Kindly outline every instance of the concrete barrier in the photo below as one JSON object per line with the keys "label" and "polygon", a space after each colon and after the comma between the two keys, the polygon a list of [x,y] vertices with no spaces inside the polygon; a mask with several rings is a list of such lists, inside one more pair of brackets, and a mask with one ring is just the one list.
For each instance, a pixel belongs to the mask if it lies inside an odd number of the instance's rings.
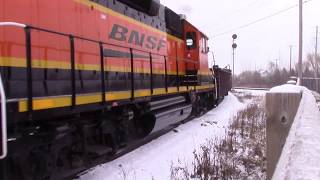
{"label": "concrete barrier", "polygon": [[302,97],[302,93],[298,91],[292,92],[270,92],[266,93],[266,106],[267,120],[266,124],[267,130],[266,128],[267,142],[267,151],[266,155],[267,161],[267,179],[270,180],[272,177],[278,161],[282,152],[282,150],[294,119],[296,114]]}

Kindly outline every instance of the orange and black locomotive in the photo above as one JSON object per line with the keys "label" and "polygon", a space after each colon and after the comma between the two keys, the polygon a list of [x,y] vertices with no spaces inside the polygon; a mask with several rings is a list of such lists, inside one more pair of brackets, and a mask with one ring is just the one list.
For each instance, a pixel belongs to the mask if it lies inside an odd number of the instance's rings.
{"label": "orange and black locomotive", "polygon": [[102,155],[113,154],[129,144],[185,120],[192,115],[198,115],[213,107],[227,94],[231,87],[230,70],[213,67],[208,69],[208,37],[180,15],[160,4],[159,0],[43,0],[0,0],[0,64],[1,124],[1,158],[0,163],[1,179],[61,179],[67,174],[84,168],[88,164]]}

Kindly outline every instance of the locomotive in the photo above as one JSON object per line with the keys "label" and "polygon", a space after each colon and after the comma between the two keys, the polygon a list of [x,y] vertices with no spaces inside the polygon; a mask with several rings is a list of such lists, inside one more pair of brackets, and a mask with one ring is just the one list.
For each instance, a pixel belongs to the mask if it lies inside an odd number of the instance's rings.
{"label": "locomotive", "polygon": [[208,69],[208,37],[184,18],[156,0],[23,0],[0,0],[0,60],[1,138],[0,179],[62,179],[65,174],[82,169],[96,159],[107,154],[112,155],[132,142],[138,141],[173,125],[184,121],[191,116],[196,116],[216,106],[231,89],[231,71],[214,66]]}

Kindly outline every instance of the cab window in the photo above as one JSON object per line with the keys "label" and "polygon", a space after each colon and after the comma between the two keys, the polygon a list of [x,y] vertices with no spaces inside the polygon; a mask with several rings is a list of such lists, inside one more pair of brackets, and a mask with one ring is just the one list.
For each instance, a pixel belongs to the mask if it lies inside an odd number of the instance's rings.
{"label": "cab window", "polygon": [[186,35],[186,43],[187,49],[194,49],[197,47],[196,43],[197,45],[196,40],[196,33],[194,32],[187,32]]}

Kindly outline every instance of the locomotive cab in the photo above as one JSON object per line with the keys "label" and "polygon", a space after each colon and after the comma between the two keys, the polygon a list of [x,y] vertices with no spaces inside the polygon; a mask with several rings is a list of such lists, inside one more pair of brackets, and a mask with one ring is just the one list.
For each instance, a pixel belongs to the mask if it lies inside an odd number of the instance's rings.
{"label": "locomotive cab", "polygon": [[210,73],[208,69],[208,55],[209,49],[207,45],[208,45],[208,37],[187,21],[182,19],[183,23],[184,30],[185,50],[185,55],[184,55],[187,62],[186,63],[186,74],[188,78],[187,79],[188,83],[192,85],[198,85],[205,84],[209,82],[212,82],[212,78],[210,81]]}

